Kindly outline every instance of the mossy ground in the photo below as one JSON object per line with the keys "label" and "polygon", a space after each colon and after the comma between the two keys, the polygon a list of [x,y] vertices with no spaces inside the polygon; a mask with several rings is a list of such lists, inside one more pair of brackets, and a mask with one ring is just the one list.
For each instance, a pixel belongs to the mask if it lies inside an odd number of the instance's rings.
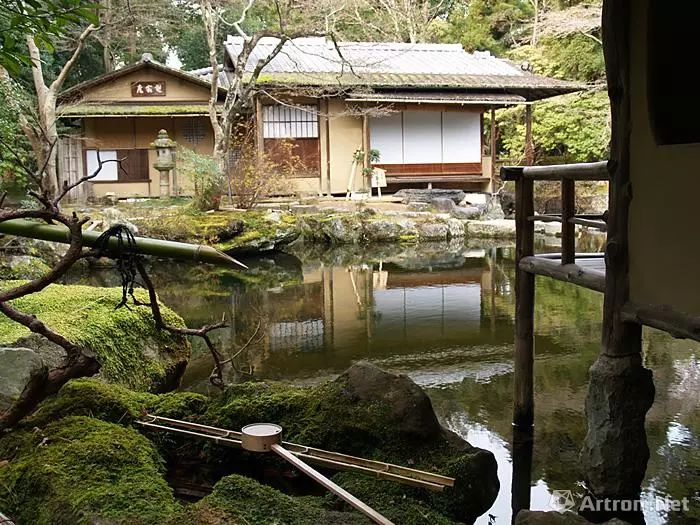
{"label": "mossy ground", "polygon": [[158,525],[180,510],[163,476],[164,464],[153,444],[134,429],[82,416],[70,416],[50,424],[42,429],[16,431],[0,440],[0,458],[9,462],[0,468],[0,508],[23,524],[79,525],[100,522],[107,519],[111,523]]}
{"label": "mossy ground", "polygon": [[[116,523],[219,524],[300,525],[361,525],[370,522],[332,495],[294,497],[246,476],[254,469],[286,471],[288,467],[274,456],[262,456],[160,433],[145,432],[150,442],[136,432],[133,422],[145,411],[156,414],[237,429],[250,422],[276,421],[285,427],[285,439],[338,451],[416,466],[464,479],[477,480],[471,455],[456,453],[455,448],[427,446],[407,441],[385,423],[386,407],[344,399],[343,386],[336,381],[312,388],[298,388],[281,384],[251,383],[233,386],[219,400],[184,392],[159,395],[135,392],[91,377],[69,382],[16,430],[0,440],[0,460],[10,460],[6,467],[0,467],[0,505],[31,523],[86,523],[87,516],[111,517]],[[353,473],[335,473],[333,479],[399,525],[450,525],[463,522],[464,497],[451,489],[442,495]],[[182,508],[174,503],[164,480],[161,457],[172,458],[184,453],[202,464],[216,464],[230,474],[218,481],[212,494],[193,505]],[[73,521],[50,520],[47,514],[59,504],[70,510]],[[110,503],[94,501],[93,496],[104,495],[107,479],[115,496]],[[69,487],[81,469],[88,470],[80,490]],[[79,425],[85,431],[84,449],[74,440]],[[99,454],[92,449],[104,440],[115,443]],[[142,495],[144,501],[124,501],[127,491]],[[135,447],[131,458],[122,458],[117,452],[130,450],[132,441]],[[138,504],[142,521],[128,519]],[[471,487],[464,495],[474,494],[478,487]],[[36,446],[44,440],[49,450]],[[123,464],[106,469],[112,461]],[[58,477],[48,478],[47,472],[55,472]],[[64,472],[64,462],[73,465]],[[39,489],[45,496],[33,495]],[[23,509],[30,504],[34,510]]]}
{"label": "mossy ground", "polygon": [[[96,353],[101,364],[101,375],[110,381],[124,385],[136,390],[146,390],[162,383],[177,363],[186,361],[190,353],[190,344],[185,338],[156,329],[149,306],[132,306],[114,309],[121,299],[122,289],[71,285],[58,285],[54,284],[37,293],[14,300],[10,303],[21,311],[35,315],[50,327],[74,343],[90,348]],[[2,315],[0,319],[0,345],[11,346],[31,333],[28,329]],[[163,307],[162,312],[166,322],[176,326],[184,326],[182,319],[170,309]],[[0,284],[4,288],[15,286],[22,282],[6,281]],[[144,302],[148,301],[144,291],[136,294]]]}

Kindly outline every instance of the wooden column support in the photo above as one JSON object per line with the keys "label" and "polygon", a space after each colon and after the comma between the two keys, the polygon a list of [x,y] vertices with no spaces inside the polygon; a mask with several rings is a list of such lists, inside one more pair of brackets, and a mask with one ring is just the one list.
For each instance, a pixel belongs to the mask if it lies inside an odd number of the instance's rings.
{"label": "wooden column support", "polygon": [[575,263],[575,224],[569,221],[575,216],[575,181],[572,179],[562,179],[561,183],[562,191],[562,265]]}
{"label": "wooden column support", "polygon": [[258,154],[261,155],[264,153],[264,143],[263,122],[263,118],[262,103],[258,95],[255,99],[255,107],[256,145]]}
{"label": "wooden column support", "polygon": [[530,166],[534,164],[534,143],[532,129],[532,122],[533,118],[532,111],[532,105],[528,103],[525,107],[525,147],[524,151],[525,157],[524,165]]}
{"label": "wooden column support", "polygon": [[516,427],[529,428],[534,424],[534,401],[533,378],[534,354],[534,318],[535,276],[521,268],[519,264],[522,259],[534,255],[534,223],[527,218],[534,214],[533,191],[534,182],[530,179],[520,178],[516,182],[516,279],[515,283],[516,303],[515,326],[514,371],[514,406],[513,423]]}
{"label": "wooden column support", "polygon": [[494,193],[497,191],[496,170],[496,162],[497,158],[496,149],[497,148],[496,141],[496,134],[497,130],[496,126],[495,109],[491,107],[490,114],[490,119],[491,123],[490,128],[490,144],[491,166],[491,171],[490,175],[491,183],[491,192]]}
{"label": "wooden column support", "polygon": [[368,116],[365,112],[362,117],[362,147],[364,155],[363,156],[363,174],[362,172],[363,187],[369,187],[371,191],[371,182],[368,178],[364,171],[370,167],[369,156],[370,145],[369,134],[369,120]]}

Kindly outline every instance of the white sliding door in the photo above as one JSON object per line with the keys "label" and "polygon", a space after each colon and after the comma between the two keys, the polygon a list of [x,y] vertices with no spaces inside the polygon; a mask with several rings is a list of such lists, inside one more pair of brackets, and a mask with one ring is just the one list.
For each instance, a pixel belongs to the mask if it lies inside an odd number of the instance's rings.
{"label": "white sliding door", "polygon": [[444,112],[442,123],[442,163],[481,163],[481,140],[481,118],[479,113],[455,112]]}
{"label": "white sliding door", "polygon": [[383,164],[403,164],[403,143],[402,120],[402,114],[398,112],[384,116],[370,119],[370,141],[372,149],[377,149],[380,153],[380,158],[379,162]]}
{"label": "white sliding door", "polygon": [[404,111],[370,119],[370,146],[380,152],[379,164],[481,163],[482,148],[481,113],[473,112]]}
{"label": "white sliding door", "polygon": [[442,136],[441,113],[429,111],[404,111],[403,134],[404,164],[438,163],[442,162]]}

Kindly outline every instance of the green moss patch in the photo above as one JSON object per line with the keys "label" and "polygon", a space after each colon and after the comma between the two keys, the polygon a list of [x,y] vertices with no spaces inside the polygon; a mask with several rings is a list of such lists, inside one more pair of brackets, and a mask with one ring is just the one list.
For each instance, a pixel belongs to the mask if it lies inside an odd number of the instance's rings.
{"label": "green moss patch", "polygon": [[232,475],[224,478],[217,483],[212,493],[182,515],[171,521],[170,525],[198,525],[205,523],[213,525],[236,524],[274,525],[318,525],[322,524],[345,525],[363,525],[372,523],[360,514],[352,512],[338,512],[323,507],[324,499],[314,497],[292,497],[249,478],[237,475]]}
{"label": "green moss patch", "polygon": [[161,524],[178,511],[179,507],[163,477],[163,464],[154,446],[135,430],[85,417],[71,416],[52,424],[40,431],[17,431],[0,440],[0,458],[9,462],[0,468],[0,508],[23,524],[79,525],[107,520],[111,523],[146,524]]}
{"label": "green moss patch", "polygon": [[[101,364],[101,373],[104,378],[136,390],[147,390],[160,387],[189,356],[191,348],[186,338],[156,329],[149,306],[132,306],[114,309],[121,299],[121,289],[71,285],[51,285],[40,292],[14,300],[10,303],[21,311],[35,315],[51,328],[76,344],[92,349],[97,355]],[[28,329],[4,316],[0,318],[0,345],[13,346],[17,341],[31,335]],[[170,309],[162,306],[162,314],[167,323],[177,326],[184,326],[182,319]],[[143,302],[148,301],[145,292],[141,291],[135,295]],[[4,282],[3,287],[16,286],[22,282]]]}
{"label": "green moss patch", "polygon": [[56,396],[45,401],[35,413],[23,425],[30,428],[41,427],[59,419],[70,416],[86,416],[110,422],[128,425],[139,419],[144,411],[171,418],[190,418],[194,415],[203,413],[207,409],[208,397],[190,392],[174,392],[158,395],[132,391],[119,385],[109,384],[96,378],[81,378],[70,381],[62,387]]}

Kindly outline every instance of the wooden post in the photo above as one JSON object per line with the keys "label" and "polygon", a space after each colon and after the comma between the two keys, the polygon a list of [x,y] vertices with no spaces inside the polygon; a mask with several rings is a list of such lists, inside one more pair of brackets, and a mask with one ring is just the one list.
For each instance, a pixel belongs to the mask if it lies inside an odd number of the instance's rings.
{"label": "wooden post", "polygon": [[[630,137],[631,129],[630,76],[632,30],[630,19],[632,10],[642,6],[627,0],[603,2],[603,40],[609,94],[611,105],[612,130],[609,168],[610,172],[608,235],[606,246],[606,276],[603,318],[602,351],[590,369],[586,409],[588,429],[581,455],[585,468],[586,486],[598,498],[633,500],[638,498],[645,475],[649,452],[645,429],[645,416],[653,402],[654,388],[651,371],[644,368],[641,355],[641,325],[624,319],[623,308],[629,297],[629,210],[632,193],[630,171]],[[616,516],[614,512],[604,518]]]}
{"label": "wooden post", "polygon": [[331,157],[330,134],[330,99],[327,98],[325,106],[326,110],[326,114],[324,119],[325,125],[325,133],[326,167],[327,191],[327,195],[330,197],[332,194],[331,167]]}
{"label": "wooden post", "polygon": [[534,164],[534,144],[532,130],[532,106],[529,102],[525,107],[525,165],[529,166]]}
{"label": "wooden post", "polygon": [[514,427],[513,431],[512,452],[512,462],[511,505],[513,521],[520,510],[529,509],[531,502],[531,488],[534,435],[532,427],[528,428],[524,428]]}
{"label": "wooden post", "polygon": [[256,96],[255,101],[255,111],[256,141],[257,151],[259,155],[264,155],[264,143],[263,116],[262,103],[259,96]]}
{"label": "wooden post", "polygon": [[514,376],[514,406],[513,423],[516,427],[529,428],[534,424],[534,402],[533,379],[534,351],[534,316],[535,276],[519,267],[520,260],[534,254],[534,223],[527,218],[534,214],[533,191],[533,180],[525,178],[521,175],[515,182],[516,200],[516,277],[515,286],[516,302],[515,325]]}
{"label": "wooden post", "polygon": [[495,109],[492,107],[490,111],[490,118],[491,122],[490,129],[490,144],[491,166],[490,181],[491,179],[491,192],[494,193],[497,191],[496,170],[496,162],[497,158],[496,149],[496,126]]}
{"label": "wooden post", "polygon": [[575,214],[575,181],[572,179],[564,178],[561,183],[562,189],[562,246],[562,257],[561,261],[562,265],[575,263],[575,224],[570,222],[569,219],[573,218]]}
{"label": "wooden post", "polygon": [[363,112],[362,123],[362,146],[364,154],[363,159],[363,174],[362,178],[363,182],[363,187],[368,187],[371,195],[371,181],[372,180],[368,181],[364,170],[370,167],[369,156],[370,143],[369,138],[369,120],[367,114]]}

